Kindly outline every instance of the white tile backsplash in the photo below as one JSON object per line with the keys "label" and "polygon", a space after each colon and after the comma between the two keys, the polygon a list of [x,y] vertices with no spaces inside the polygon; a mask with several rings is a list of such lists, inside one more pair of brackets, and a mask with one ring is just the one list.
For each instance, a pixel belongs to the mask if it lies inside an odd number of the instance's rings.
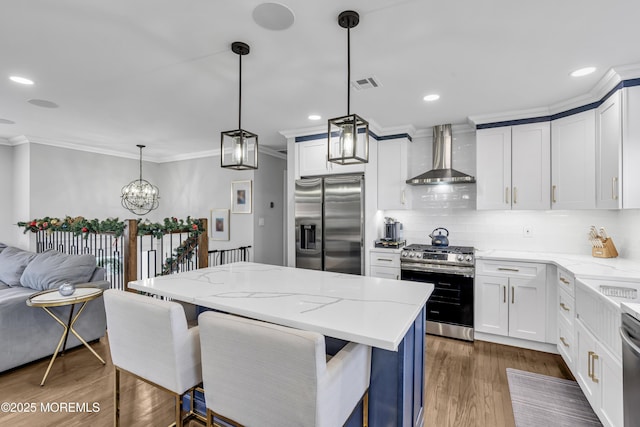
{"label": "white tile backsplash", "polygon": [[[613,238],[621,255],[628,256],[640,253],[640,248],[637,242],[629,242],[623,223],[628,221],[620,221],[621,212],[593,210],[585,211],[477,211],[473,209],[431,208],[425,210],[397,211],[385,211],[384,215],[396,218],[404,224],[404,235],[408,243],[430,243],[429,235],[434,228],[441,227],[447,228],[450,233],[450,245],[471,246],[481,250],[489,250],[493,249],[584,254],[591,254],[591,247],[587,240],[587,235],[590,225],[604,226]],[[523,235],[525,226],[532,230],[530,238]],[[638,214],[634,218],[638,222]]]}

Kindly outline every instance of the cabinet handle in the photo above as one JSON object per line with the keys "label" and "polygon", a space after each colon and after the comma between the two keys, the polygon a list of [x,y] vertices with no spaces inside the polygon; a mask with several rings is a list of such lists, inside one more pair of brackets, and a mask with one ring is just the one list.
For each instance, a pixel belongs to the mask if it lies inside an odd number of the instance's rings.
{"label": "cabinet handle", "polygon": [[612,199],[614,200],[618,200],[617,187],[618,177],[613,177],[612,180]]}
{"label": "cabinet handle", "polygon": [[512,298],[512,304],[516,303],[515,302],[515,287],[512,286],[511,288]]}
{"label": "cabinet handle", "polygon": [[588,354],[588,367],[587,365],[588,371],[588,375],[593,381],[592,364],[592,357],[594,353],[593,351],[589,351]]}
{"label": "cabinet handle", "polygon": [[506,286],[503,286],[503,303],[506,303]]}
{"label": "cabinet handle", "polygon": [[382,261],[393,262],[393,260],[392,259],[382,258],[377,258],[377,261]]}
{"label": "cabinet handle", "polygon": [[552,203],[556,203],[557,202],[556,197],[556,190],[557,186],[555,185],[553,185],[552,188]]}
{"label": "cabinet handle", "polygon": [[517,202],[517,189],[514,185],[513,190],[513,204],[516,204]]}
{"label": "cabinet handle", "polygon": [[396,275],[396,280],[400,280],[400,276],[398,275]]}
{"label": "cabinet handle", "polygon": [[404,205],[405,205],[406,200],[405,197],[405,190],[403,190],[401,194],[401,204]]}
{"label": "cabinet handle", "polygon": [[566,311],[570,311],[570,310],[564,303],[560,303],[560,307],[564,310]]}
{"label": "cabinet handle", "polygon": [[506,271],[519,272],[519,269],[515,268],[502,267],[498,267],[497,270],[502,271]]}
{"label": "cabinet handle", "polygon": [[509,201],[509,187],[506,187],[505,190],[505,203],[507,204],[511,203]]}
{"label": "cabinet handle", "polygon": [[559,278],[559,281],[567,285],[570,285],[570,281],[569,281],[563,277],[561,275]]}
{"label": "cabinet handle", "polygon": [[569,343],[568,345],[564,337],[561,337],[559,338],[563,345],[568,348],[570,347]]}
{"label": "cabinet handle", "polygon": [[595,360],[599,359],[599,356],[594,352],[589,352],[593,354],[591,354],[591,361],[592,365],[591,370],[591,378],[594,383],[599,383],[599,379],[595,377]]}

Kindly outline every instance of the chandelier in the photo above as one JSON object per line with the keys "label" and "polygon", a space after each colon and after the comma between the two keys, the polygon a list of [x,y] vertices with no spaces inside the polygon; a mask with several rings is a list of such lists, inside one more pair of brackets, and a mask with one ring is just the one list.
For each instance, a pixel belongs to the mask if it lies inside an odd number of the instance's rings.
{"label": "chandelier", "polygon": [[232,43],[232,51],[239,56],[239,97],[238,120],[238,129],[229,131],[221,132],[221,167],[228,168],[239,170],[258,169],[258,135],[242,129],[241,123],[242,69],[242,56],[249,54],[250,50],[249,46],[245,43],[236,41]]}
{"label": "chandelier", "polygon": [[133,181],[122,188],[121,203],[124,208],[137,215],[143,215],[159,207],[159,192],[158,188],[142,178],[142,150],[146,145],[137,145],[140,150],[140,174],[139,179]]}
{"label": "chandelier", "polygon": [[347,115],[340,117],[328,120],[328,161],[344,165],[347,164],[368,163],[369,139],[369,123],[356,114],[350,114],[350,29],[358,25],[359,21],[359,14],[354,11],[343,11],[338,18],[338,22],[341,27],[347,29]]}

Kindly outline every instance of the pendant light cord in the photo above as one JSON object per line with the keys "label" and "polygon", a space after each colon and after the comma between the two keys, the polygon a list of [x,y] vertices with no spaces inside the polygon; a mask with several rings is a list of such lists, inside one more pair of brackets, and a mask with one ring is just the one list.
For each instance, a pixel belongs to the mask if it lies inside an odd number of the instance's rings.
{"label": "pendant light cord", "polygon": [[140,173],[139,182],[142,182],[142,152],[143,146],[139,146],[140,150],[140,156],[139,165]]}
{"label": "pendant light cord", "polygon": [[238,123],[238,128],[240,131],[240,138],[242,138],[241,123],[241,116],[242,84],[242,54],[239,54],[239,94]]}
{"label": "pendant light cord", "polygon": [[350,24],[347,28],[347,42],[348,46],[347,51],[348,56],[347,63],[347,115],[350,115],[350,74],[351,70],[350,63]]}

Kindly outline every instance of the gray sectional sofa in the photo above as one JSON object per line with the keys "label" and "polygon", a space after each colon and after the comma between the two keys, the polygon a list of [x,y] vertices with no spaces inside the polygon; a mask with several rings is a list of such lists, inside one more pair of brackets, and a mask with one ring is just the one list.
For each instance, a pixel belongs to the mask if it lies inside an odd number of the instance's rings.
{"label": "gray sectional sofa", "polygon": [[[43,290],[55,288],[65,282],[78,284],[85,283],[104,289],[110,288],[110,283],[104,279],[105,271],[97,265],[94,255],[68,255],[52,250],[40,253],[29,252],[0,243],[0,372],[52,355],[60,339],[63,329],[54,319],[41,308],[27,306],[26,301],[30,295]],[[106,322],[103,299],[101,297],[88,303],[74,327],[77,332],[88,342],[101,338],[105,334]],[[61,319],[68,319],[70,306],[52,308]],[[70,333],[67,344],[67,349],[81,345],[80,341]]]}

